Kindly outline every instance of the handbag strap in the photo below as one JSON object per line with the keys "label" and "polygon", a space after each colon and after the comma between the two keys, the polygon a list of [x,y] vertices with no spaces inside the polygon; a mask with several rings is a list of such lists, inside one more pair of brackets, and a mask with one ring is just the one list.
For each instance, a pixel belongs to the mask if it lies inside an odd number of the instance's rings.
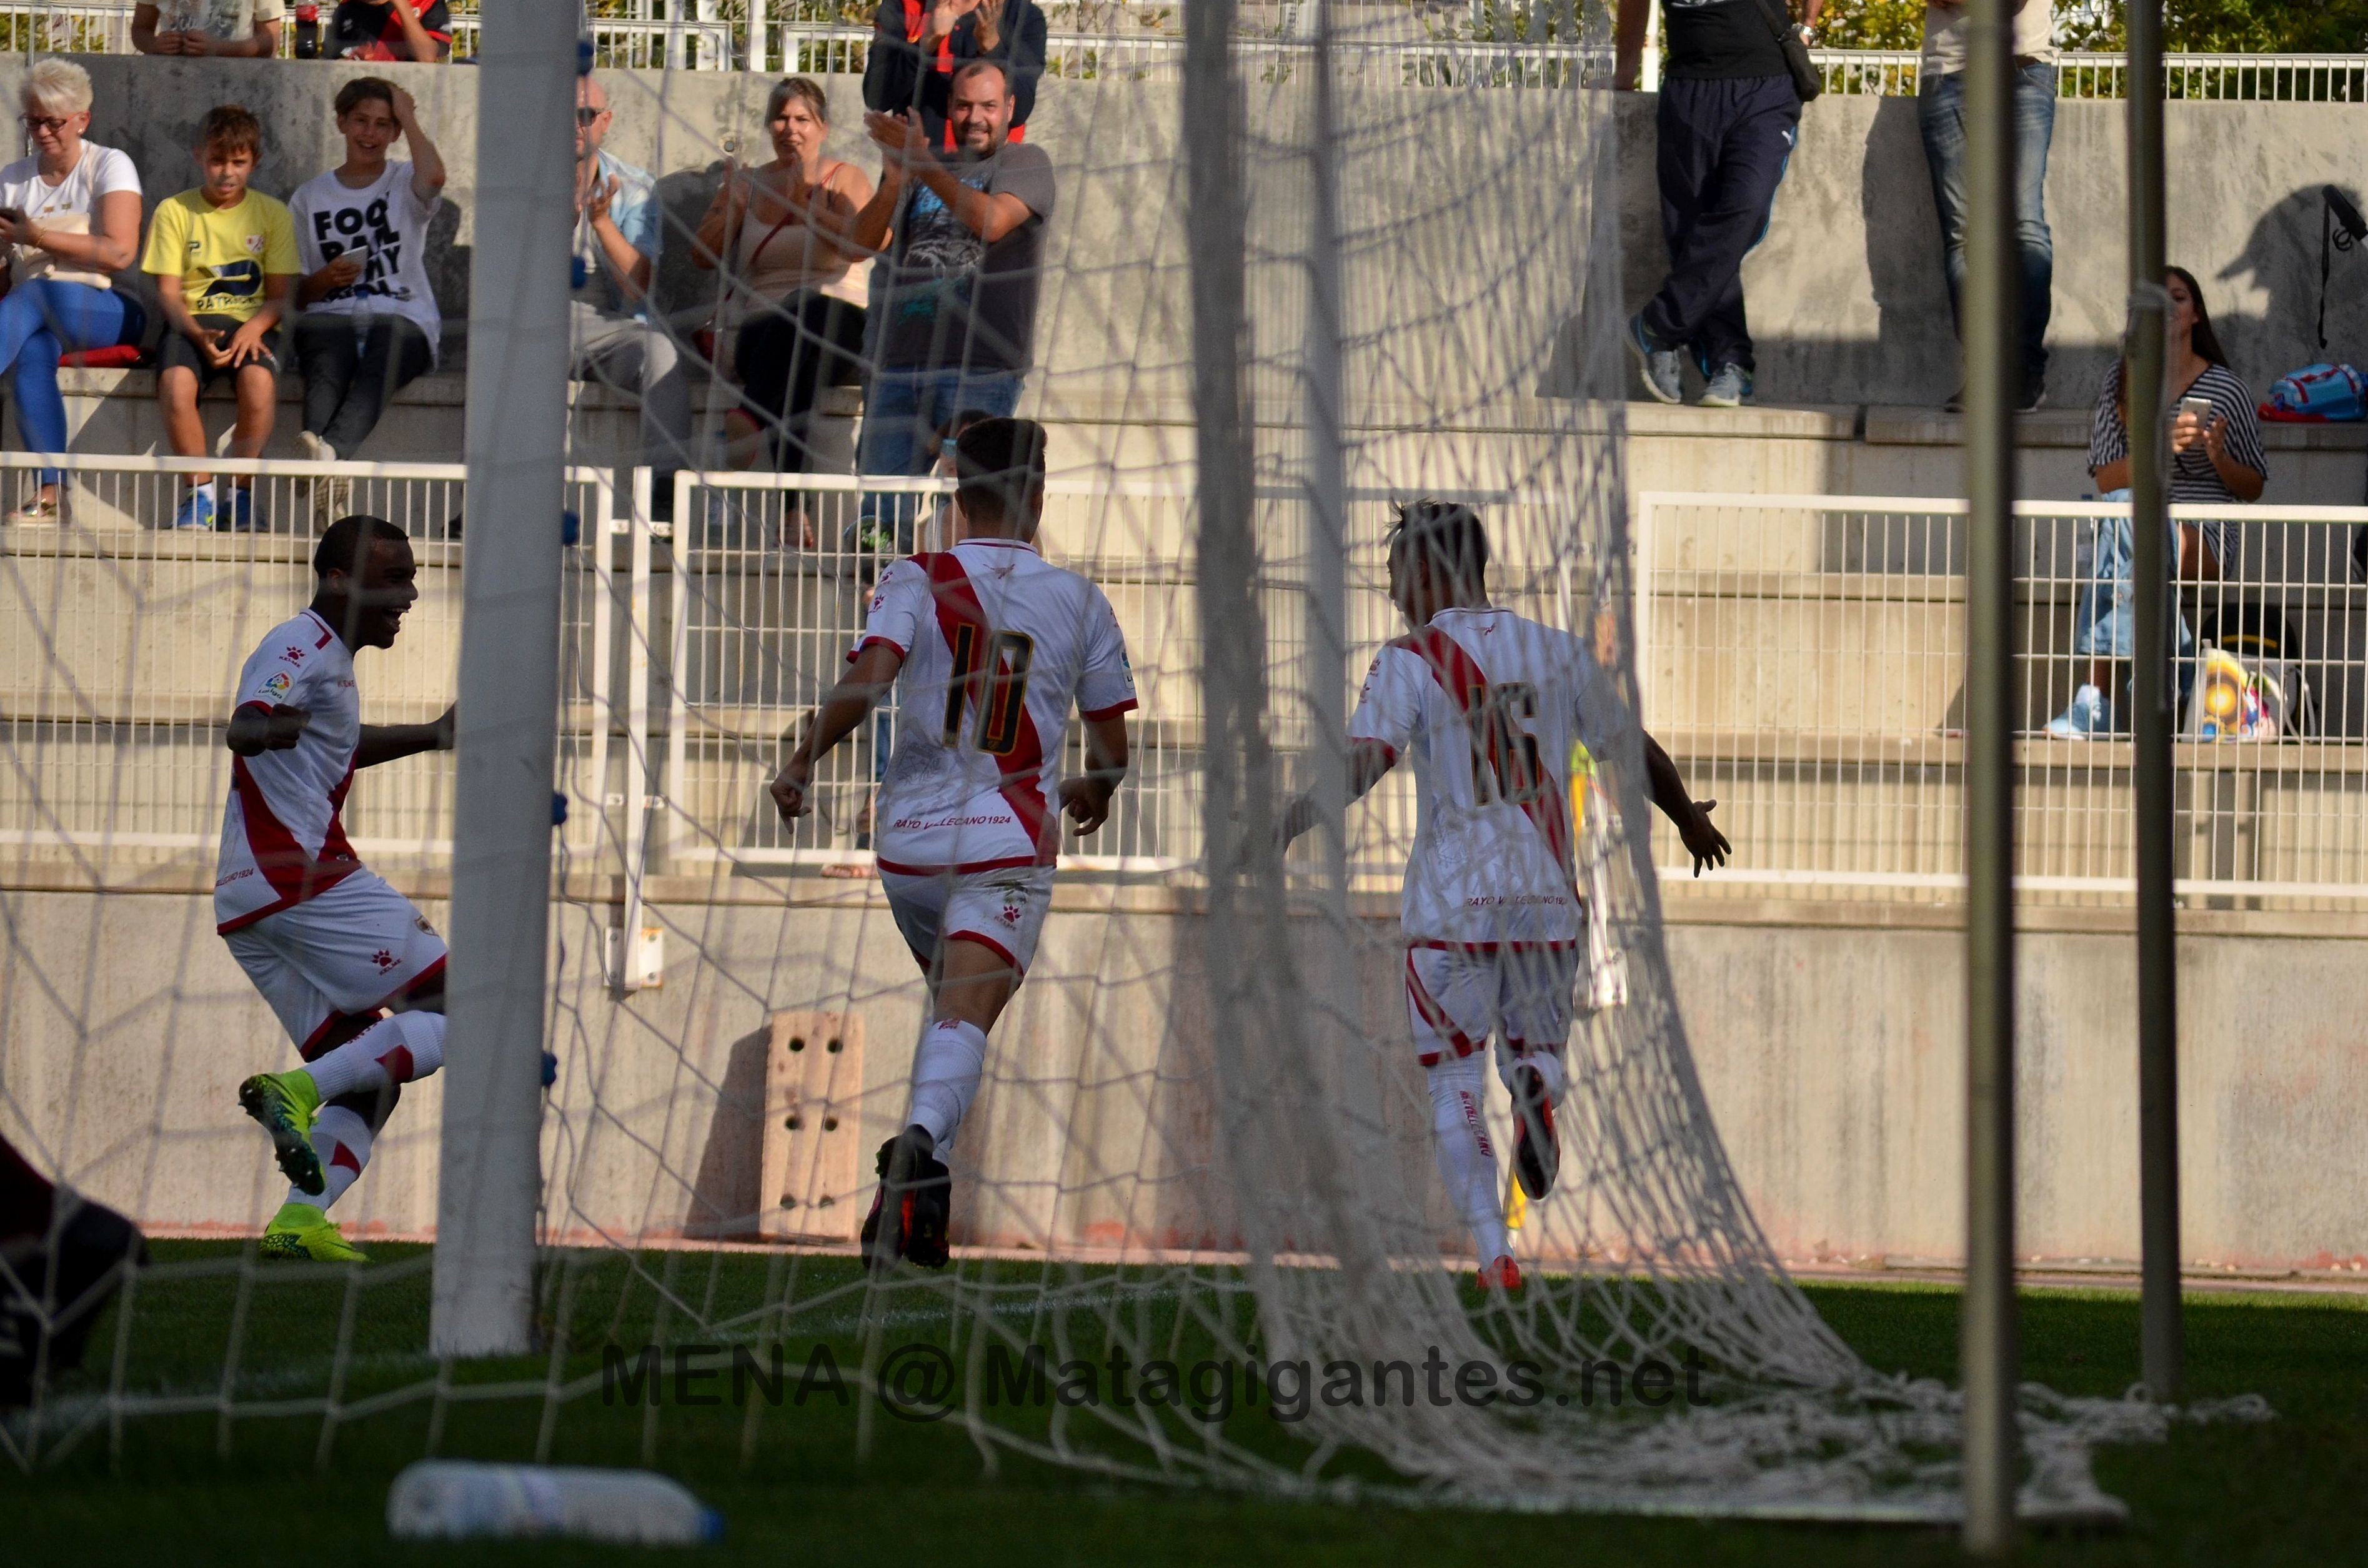
{"label": "handbag strap", "polygon": [[[769,244],[800,213],[795,203],[787,203],[784,214],[760,240],[749,256],[749,265],[753,267]],[[826,189],[831,179],[846,165],[842,162],[831,161],[825,165],[820,178],[814,182],[812,190]],[[807,204],[810,211],[813,200],[811,193]]]}

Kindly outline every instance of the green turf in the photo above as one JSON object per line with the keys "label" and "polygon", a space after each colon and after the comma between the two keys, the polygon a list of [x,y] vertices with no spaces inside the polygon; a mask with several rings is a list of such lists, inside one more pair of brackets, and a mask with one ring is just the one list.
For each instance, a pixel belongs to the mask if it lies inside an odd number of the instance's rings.
{"label": "green turf", "polygon": [[[1499,1515],[1291,1503],[1099,1479],[1005,1455],[992,1479],[960,1429],[876,1419],[863,1454],[857,1414],[818,1386],[806,1404],[761,1410],[748,1462],[744,1411],[605,1407],[597,1393],[566,1405],[552,1458],[564,1462],[637,1464],[646,1448],[728,1517],[729,1535],[703,1562],[879,1562],[886,1552],[977,1562],[1222,1562],[1283,1555],[1312,1564],[1402,1558],[1494,1563],[1552,1552],[1623,1563],[1955,1562],[1953,1543],[1941,1531]],[[319,1417],[242,1419],[227,1436],[211,1413],[131,1423],[111,1460],[104,1427],[33,1479],[0,1473],[0,1560],[12,1563],[570,1562],[617,1555],[569,1542],[406,1548],[384,1537],[386,1482],[427,1446],[434,1403],[422,1399],[341,1428],[321,1471]],[[2358,1557],[2360,1478],[2368,1476],[2368,1301],[2210,1295],[2189,1303],[2192,1384],[2196,1395],[2260,1392],[2280,1413],[2272,1424],[2180,1429],[2168,1445],[2103,1451],[2098,1475],[2134,1512],[2126,1531],[2035,1539],[2032,1561],[2321,1563]],[[220,1385],[225,1345],[248,1346],[237,1392],[243,1406],[319,1394],[345,1335],[347,1401],[423,1382],[428,1259],[417,1248],[381,1247],[359,1293],[339,1271],[242,1273],[234,1246],[188,1243],[158,1247],[161,1267],[131,1314],[126,1386],[206,1395]],[[665,1255],[638,1278],[619,1260],[582,1273],[567,1305],[571,1376],[598,1371],[598,1344],[678,1335],[682,1319],[659,1308],[659,1283],[711,1323],[756,1311],[780,1292],[789,1261],[745,1255]],[[2069,1393],[2118,1393],[2135,1378],[2136,1307],[2126,1294],[2049,1290],[2024,1297],[2025,1374]],[[1827,1320],[1877,1369],[1947,1377],[1953,1368],[1957,1302],[1948,1290],[1870,1284],[1808,1288]],[[438,1451],[515,1458],[531,1452],[541,1403],[512,1400],[447,1406]],[[849,1265],[798,1260],[797,1300],[858,1301]],[[1235,1418],[1227,1435],[1282,1459],[1306,1450],[1272,1420]],[[822,1332],[850,1365],[861,1347],[829,1324],[812,1322],[785,1341],[792,1378]],[[1190,1356],[1205,1332],[1153,1306],[1137,1331]],[[82,1388],[103,1387],[119,1320],[101,1324]],[[548,1358],[471,1369],[476,1381],[544,1378]],[[1030,1338],[1055,1337],[1057,1321],[1019,1319]],[[1028,1410],[1017,1422],[1040,1432],[1054,1416]]]}

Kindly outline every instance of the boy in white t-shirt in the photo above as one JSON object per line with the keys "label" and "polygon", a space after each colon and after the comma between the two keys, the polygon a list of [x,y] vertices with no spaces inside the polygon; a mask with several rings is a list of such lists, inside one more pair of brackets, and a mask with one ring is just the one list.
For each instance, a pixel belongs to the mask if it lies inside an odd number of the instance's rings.
{"label": "boy in white t-shirt", "polygon": [[[302,272],[295,290],[302,313],[295,330],[295,352],[305,389],[302,446],[315,461],[353,459],[397,390],[436,364],[441,320],[427,267],[427,233],[447,174],[438,151],[418,121],[411,95],[384,79],[364,76],[346,83],[335,100],[336,124],[347,145],[346,162],[301,186],[290,199]],[[387,151],[399,137],[408,142],[412,162],[389,161]]]}

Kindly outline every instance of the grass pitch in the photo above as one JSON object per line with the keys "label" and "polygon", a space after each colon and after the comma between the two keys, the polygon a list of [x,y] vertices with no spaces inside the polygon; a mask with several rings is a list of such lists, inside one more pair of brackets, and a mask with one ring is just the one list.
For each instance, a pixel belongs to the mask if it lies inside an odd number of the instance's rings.
{"label": "grass pitch", "polygon": [[[637,1465],[646,1450],[727,1517],[727,1539],[698,1561],[809,1565],[897,1559],[1027,1565],[1292,1560],[1304,1565],[1397,1560],[1490,1564],[1574,1554],[1625,1564],[1960,1562],[1945,1531],[1664,1521],[1283,1503],[1223,1493],[1118,1483],[1003,1454],[992,1477],[960,1428],[872,1420],[870,1456],[860,1454],[858,1412],[817,1385],[807,1403],[746,1410],[604,1405],[598,1392],[564,1407],[553,1461]],[[35,1477],[0,1471],[0,1552],[9,1563],[140,1564],[581,1562],[642,1555],[569,1541],[411,1547],[385,1537],[384,1493],[394,1471],[428,1449],[434,1402],[400,1396],[435,1373],[425,1358],[428,1282],[425,1249],[379,1246],[362,1290],[340,1272],[261,1273],[245,1288],[234,1244],[162,1243],[164,1272],[133,1305],[126,1386],[188,1393],[191,1413],[128,1424],[111,1460],[108,1431],[96,1424]],[[2103,1450],[2097,1474],[2134,1514],[2123,1532],[2036,1537],[2024,1553],[2032,1562],[2231,1563],[2347,1562],[2360,1555],[2360,1490],[2368,1462],[2368,1299],[2207,1295],[2190,1300],[2191,1389],[2198,1396],[2260,1392],[2278,1410],[2272,1424],[2180,1428],[2167,1445]],[[2071,1393],[2116,1394],[2137,1378],[2137,1306],[2126,1293],[2047,1290],[2024,1295],[2024,1375]],[[1956,1293],[1934,1286],[1809,1285],[1826,1319],[1877,1369],[1948,1377],[1955,1367]],[[566,1306],[574,1376],[598,1372],[598,1344],[669,1337],[655,1291],[628,1284],[623,1267],[586,1272]],[[778,1295],[787,1260],[756,1255],[677,1255],[649,1261],[712,1322]],[[515,1459],[531,1453],[542,1403],[522,1399],[446,1405],[437,1452]],[[348,1403],[382,1392],[399,1402],[336,1430],[324,1451],[319,1415],[272,1416],[268,1402],[320,1395],[341,1359]],[[234,1336],[246,1346],[237,1382],[242,1418],[227,1430],[209,1408]],[[103,1391],[121,1320],[112,1312],[92,1340],[90,1370],[60,1393]],[[843,1283],[855,1313],[852,1265],[802,1259],[801,1301]],[[791,1334],[786,1358],[792,1383],[814,1344],[830,1342],[849,1371],[862,1354],[851,1333],[824,1341]],[[542,1382],[549,1358],[470,1369],[471,1380]],[[1274,1427],[1278,1458],[1298,1441]]]}

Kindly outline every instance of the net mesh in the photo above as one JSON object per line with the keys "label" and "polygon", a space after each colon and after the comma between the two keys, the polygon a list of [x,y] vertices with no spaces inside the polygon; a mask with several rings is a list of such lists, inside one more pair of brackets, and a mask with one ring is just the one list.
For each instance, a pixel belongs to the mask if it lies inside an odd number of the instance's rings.
{"label": "net mesh", "polygon": [[[877,1146],[901,1126],[928,996],[871,868],[876,795],[901,718],[891,705],[825,761],[810,817],[784,824],[764,787],[845,663],[884,558],[931,543],[945,482],[855,477],[846,379],[787,420],[746,405],[703,336],[757,278],[692,259],[715,190],[766,157],[768,79],[708,73],[607,72],[612,153],[655,173],[665,244],[653,312],[692,370],[694,467],[615,467],[632,424],[597,386],[578,395],[563,654],[560,834],[535,1359],[480,1376],[427,1356],[421,1253],[334,1267],[267,1262],[246,1244],[165,1252],[128,1283],[77,1372],[43,1377],[5,1446],[33,1467],[177,1416],[208,1424],[225,1451],[250,1420],[303,1422],[322,1461],[367,1422],[434,1449],[488,1407],[524,1415],[492,1448],[510,1457],[575,1458],[643,1346],[697,1346],[716,1368],[752,1346],[838,1347],[868,1445],[895,1418],[943,1414],[979,1448],[1111,1474],[1514,1506],[1930,1517],[1955,1508],[1955,1396],[1874,1372],[1819,1320],[1757,1231],[1693,1073],[1661,937],[1639,732],[1632,717],[1573,795],[1590,934],[1569,1044],[1559,1183],[1510,1214],[1529,1288],[1512,1300],[1473,1293],[1471,1238],[1432,1170],[1430,1096],[1409,1036],[1396,892],[1417,821],[1402,772],[1344,810],[1345,720],[1360,673],[1405,621],[1387,596],[1383,540],[1395,503],[1429,494],[1474,503],[1491,529],[1497,603],[1583,637],[1636,713],[1628,517],[1620,470],[1621,302],[1605,18],[1521,13],[1520,61],[1438,47],[1417,12],[1373,6],[1279,38],[1240,29],[1230,80],[1197,77],[1124,15],[1039,85],[1026,142],[1050,154],[1057,187],[1022,409],[1052,431],[1044,553],[1100,585],[1118,611],[1141,694],[1133,771],[1099,835],[1065,834],[1052,915],[954,1153],[951,1265],[869,1278],[854,1262]],[[191,540],[162,531],[169,480],[77,469],[66,525],[9,555],[7,797],[14,828],[0,1131],[74,1187],[172,1234],[251,1236],[282,1192],[230,1095],[244,1074],[291,1063],[211,929],[211,819],[225,782],[218,704],[256,636],[302,601],[314,486],[341,478],[430,540],[460,509],[460,470],[267,465],[264,533]],[[450,771],[430,757],[358,784],[347,826],[363,853],[440,920]],[[2091,1444],[2158,1429],[2162,1412],[2027,1394],[2028,1509],[2110,1516],[2088,1471]],[[357,1239],[419,1237],[433,1221],[438,1085],[401,1106],[337,1216]],[[458,551],[423,544],[427,607],[359,678],[373,722],[427,717],[450,686]],[[831,106],[828,154],[871,173],[855,51],[809,60]],[[1304,790],[1330,807],[1288,856],[1274,847],[1281,802]],[[690,1416],[651,1402],[635,1419],[644,1458]],[[1510,1146],[1509,1108],[1490,1074],[1489,1144]],[[782,1415],[747,1405],[744,1462]],[[1034,1351],[1061,1394],[1025,1396]]]}

